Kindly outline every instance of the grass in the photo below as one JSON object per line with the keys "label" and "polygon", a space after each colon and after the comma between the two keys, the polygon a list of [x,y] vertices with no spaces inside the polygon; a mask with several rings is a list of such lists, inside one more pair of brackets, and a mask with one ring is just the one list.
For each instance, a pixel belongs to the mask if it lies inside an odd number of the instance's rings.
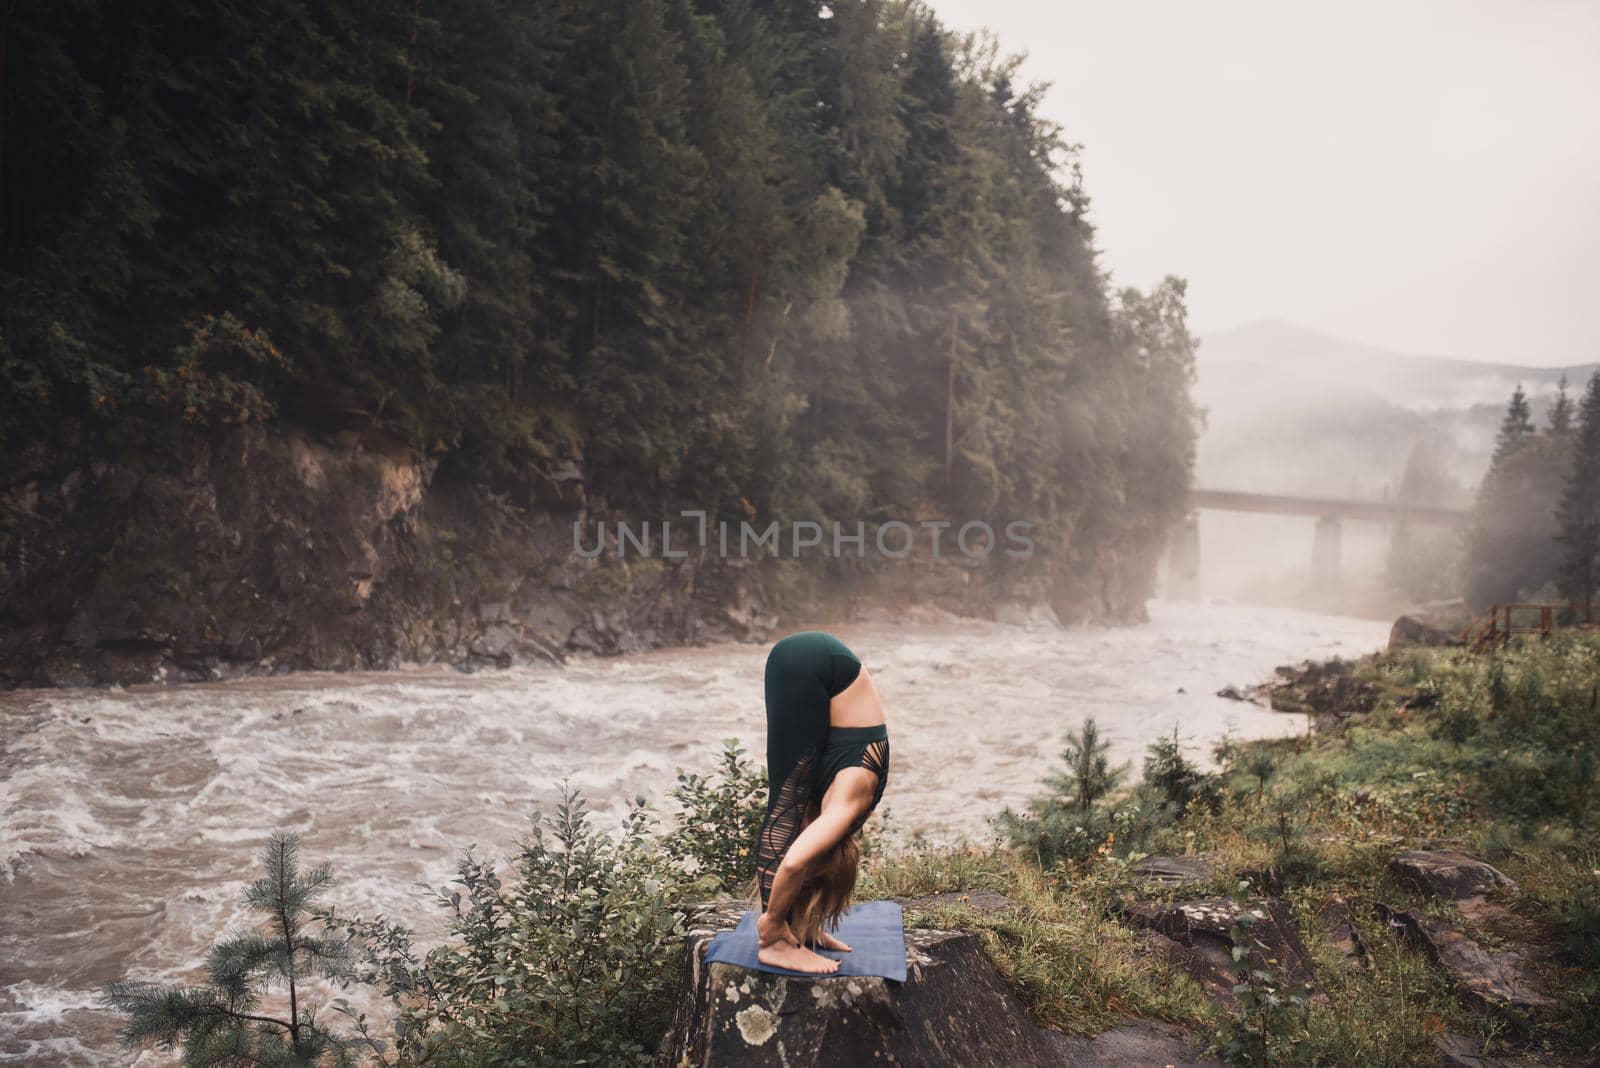
{"label": "grass", "polygon": [[[1417,649],[1360,660],[1350,670],[1381,694],[1372,712],[1346,718],[1317,735],[1237,745],[1222,775],[1224,802],[1214,813],[1199,806],[1138,836],[1142,853],[1207,853],[1222,869],[1213,883],[1163,889],[1135,885],[1120,847],[1043,872],[1014,850],[927,847],[874,853],[863,877],[863,895],[885,896],[982,889],[1004,893],[1021,907],[995,916],[958,906],[923,914],[914,922],[981,931],[993,959],[1024,996],[1038,1024],[1090,1035],[1136,1015],[1177,1022],[1206,1036],[1225,1019],[1194,983],[1143,952],[1130,930],[1109,916],[1118,898],[1133,893],[1188,897],[1226,895],[1243,869],[1275,867],[1317,969],[1320,992],[1283,1038],[1287,1063],[1401,1065],[1438,1063],[1435,1041],[1444,1031],[1470,1036],[1485,1050],[1520,1049],[1562,1063],[1600,1051],[1600,845],[1595,797],[1600,738],[1600,635],[1569,634],[1482,654],[1455,649]],[[1423,911],[1466,932],[1492,951],[1535,946],[1534,973],[1557,1007],[1541,1019],[1474,1011],[1459,999],[1443,972],[1387,928],[1375,909],[1380,904]],[[1506,918],[1479,924],[1393,880],[1386,865],[1402,849],[1461,848],[1492,861],[1519,885],[1497,896]],[[1344,967],[1314,917],[1335,897],[1345,900],[1365,954],[1362,967]]]}

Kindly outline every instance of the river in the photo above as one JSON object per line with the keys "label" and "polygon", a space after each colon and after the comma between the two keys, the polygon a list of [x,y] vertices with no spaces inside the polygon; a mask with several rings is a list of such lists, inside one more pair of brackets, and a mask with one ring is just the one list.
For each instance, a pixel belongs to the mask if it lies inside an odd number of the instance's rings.
{"label": "river", "polygon": [[[230,926],[253,921],[238,902],[269,831],[298,830],[304,862],[330,861],[339,880],[329,899],[346,911],[385,912],[427,928],[435,911],[414,884],[445,882],[462,847],[502,857],[524,832],[532,807],[552,801],[564,776],[606,817],[636,793],[664,803],[677,769],[710,770],[722,739],[737,737],[758,759],[765,745],[760,681],[766,645],[725,644],[470,675],[435,668],[359,674],[308,673],[186,686],[0,693],[0,898],[0,1059],[41,1065],[170,1064],[173,1056],[119,1050],[116,1018],[94,1007],[97,984],[114,976],[170,982],[192,977],[207,947]],[[1056,761],[1064,731],[1092,714],[1108,734],[1115,759],[1139,762],[1149,741],[1175,727],[1197,758],[1230,728],[1240,738],[1302,732],[1304,720],[1214,696],[1221,686],[1257,683],[1283,662],[1369,652],[1384,644],[1386,623],[1227,604],[1153,602],[1149,624],[1117,629],[1030,628],[926,616],[830,628],[862,656],[887,703],[894,764],[882,811],[901,834],[920,829],[936,840],[986,836],[988,818],[1006,804],[1024,804]]]}

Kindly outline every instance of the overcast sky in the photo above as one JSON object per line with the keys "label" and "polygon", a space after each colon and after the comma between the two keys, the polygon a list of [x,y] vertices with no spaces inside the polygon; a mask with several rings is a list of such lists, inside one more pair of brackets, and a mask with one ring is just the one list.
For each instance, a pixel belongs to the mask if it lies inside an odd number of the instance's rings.
{"label": "overcast sky", "polygon": [[1082,163],[1105,265],[1119,283],[1147,286],[1169,271],[1189,278],[1192,327],[1205,332],[1271,316],[1400,351],[1543,365],[1600,361],[1600,3],[1595,0],[1338,0],[930,0],[943,22],[958,30],[991,27],[1009,51],[1027,51],[1026,77],[1053,83],[1043,110],[1084,146]]}

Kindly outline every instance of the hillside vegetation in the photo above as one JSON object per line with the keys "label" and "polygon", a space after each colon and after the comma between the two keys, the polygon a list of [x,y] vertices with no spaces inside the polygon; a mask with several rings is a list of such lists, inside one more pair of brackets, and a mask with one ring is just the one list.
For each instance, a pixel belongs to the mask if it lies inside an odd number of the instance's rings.
{"label": "hillside vegetation", "polygon": [[[295,427],[416,463],[432,487],[451,487],[450,523],[475,532],[549,508],[658,520],[695,508],[732,521],[913,522],[924,516],[1034,522],[1036,582],[1109,592],[1104,615],[1137,615],[1168,523],[1181,509],[1197,432],[1181,281],[1111,293],[1099,268],[1070,138],[1037,112],[1043,88],[1023,85],[993,40],[954,35],[918,3],[591,2],[407,4],[278,0],[244,6],[186,0],[150,9],[101,0],[21,7],[7,18],[0,260],[0,433],[14,461],[0,518],[6,592],[139,584],[119,563],[117,523],[83,522],[73,471],[133,513],[162,478],[206,468],[195,449],[259,427],[270,442]],[[234,575],[198,574],[179,546],[152,544],[135,555],[207,595]],[[223,500],[211,510],[224,529],[244,522]],[[60,633],[64,607],[28,610]],[[482,545],[457,545],[469,559],[496,556]]]}

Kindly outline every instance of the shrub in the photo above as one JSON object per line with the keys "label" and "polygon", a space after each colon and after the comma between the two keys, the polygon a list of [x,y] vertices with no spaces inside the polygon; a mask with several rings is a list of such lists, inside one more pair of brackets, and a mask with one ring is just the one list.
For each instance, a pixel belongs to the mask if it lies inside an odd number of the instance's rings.
{"label": "shrub", "polygon": [[1600,871],[1595,871],[1593,880],[1577,888],[1573,894],[1558,906],[1555,917],[1561,936],[1563,947],[1568,957],[1579,966],[1591,968],[1600,967]]}
{"label": "shrub", "polygon": [[1107,849],[1114,841],[1118,827],[1127,828],[1131,811],[1112,812],[1100,803],[1126,773],[1127,765],[1111,768],[1108,757],[1109,745],[1101,738],[1094,718],[1086,718],[1078,732],[1069,731],[1062,757],[1063,769],[1045,779],[1045,790],[1025,812],[1017,813],[1008,806],[995,819],[996,830],[1006,842],[1029,853],[1043,869],[1053,867],[1059,860],[1080,861]]}
{"label": "shrub", "polygon": [[1183,755],[1176,726],[1172,735],[1162,737],[1148,747],[1143,774],[1143,782],[1155,796],[1162,809],[1170,815],[1179,816],[1194,802],[1198,801],[1214,814],[1220,811],[1222,800],[1221,784],[1217,777],[1203,771]]}
{"label": "shrub", "polygon": [[680,904],[704,891],[651,832],[654,819],[641,797],[629,808],[615,836],[596,829],[580,793],[564,788],[553,818],[535,811],[532,832],[511,864],[517,880],[509,887],[469,853],[459,865],[456,883],[438,889],[439,902],[450,912],[451,943],[417,958],[408,931],[385,921],[327,919],[360,941],[367,957],[360,979],[381,989],[397,1010],[394,1034],[398,1063],[542,1066],[648,1064],[668,1018],[684,930]]}
{"label": "shrub", "polygon": [[746,759],[738,740],[725,740],[719,767],[713,774],[704,776],[679,770],[672,796],[682,808],[676,828],[667,840],[667,848],[690,864],[695,873],[714,878],[722,890],[733,893],[752,892],[756,873],[755,842],[765,815],[766,769]]}
{"label": "shrub", "polygon": [[1265,954],[1271,948],[1253,936],[1252,929],[1260,917],[1251,907],[1248,883],[1239,882],[1231,897],[1239,908],[1230,930],[1232,972],[1236,980],[1232,989],[1241,1007],[1226,1017],[1213,1038],[1212,1049],[1230,1064],[1256,1066],[1284,1064],[1304,1035],[1308,1001],[1306,990],[1294,984]]}

